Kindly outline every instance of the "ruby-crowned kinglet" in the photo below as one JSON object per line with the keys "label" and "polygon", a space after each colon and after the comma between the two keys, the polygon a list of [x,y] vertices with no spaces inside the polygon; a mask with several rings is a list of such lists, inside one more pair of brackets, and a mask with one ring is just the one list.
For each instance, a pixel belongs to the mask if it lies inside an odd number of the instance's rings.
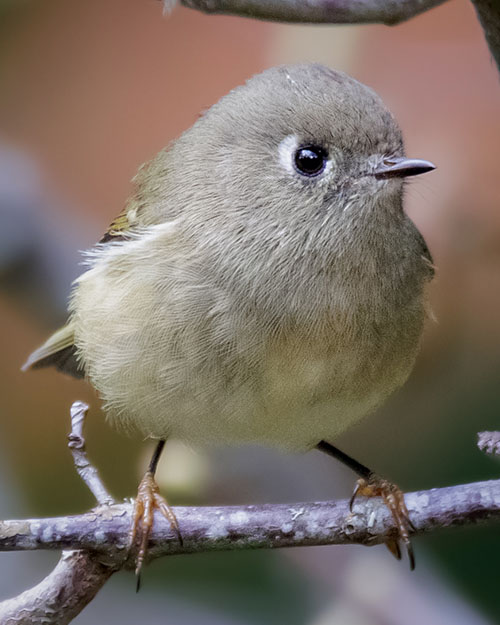
{"label": "ruby-crowned kinglet", "polygon": [[407,379],[417,354],[425,315],[425,285],[433,276],[432,260],[424,240],[402,208],[404,178],[434,169],[430,162],[405,158],[401,133],[394,119],[375,92],[348,76],[317,64],[271,68],[224,96],[184,134],[137,173],[132,196],[101,242],[87,254],[89,269],[76,281],[71,300],[69,322],[30,357],[25,367],[53,365],[72,374],[87,376],[103,398],[106,412],[117,425],[135,426],[152,439],[178,438],[195,445],[257,443],[295,450],[321,449],[340,458],[369,481],[370,471],[331,446],[338,436],[369,413]]}

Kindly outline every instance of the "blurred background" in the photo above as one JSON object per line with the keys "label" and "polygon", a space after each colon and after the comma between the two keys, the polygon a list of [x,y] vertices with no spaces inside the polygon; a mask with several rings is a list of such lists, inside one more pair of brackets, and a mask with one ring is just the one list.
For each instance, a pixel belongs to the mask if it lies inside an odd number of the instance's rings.
{"label": "blurred background", "polygon": [[[347,72],[374,88],[392,109],[403,128],[409,156],[433,160],[439,169],[409,185],[406,209],[427,240],[438,269],[430,294],[437,323],[429,323],[418,364],[408,384],[382,409],[338,442],[339,447],[408,491],[498,477],[500,465],[476,450],[476,432],[500,427],[500,182],[500,84],[472,6],[467,0],[455,0],[399,26],[292,26],[201,14],[179,7],[167,18],[157,0],[0,1],[0,518],[75,514],[91,507],[92,499],[76,475],[66,444],[70,403],[79,398],[92,404],[87,427],[88,450],[108,486],[118,498],[133,496],[152,449],[148,443],[113,431],[105,422],[91,387],[47,370],[22,375],[19,368],[31,350],[63,321],[71,280],[81,272],[79,251],[92,245],[121,210],[137,167],[193,123],[199,112],[254,73],[281,62],[318,61]],[[74,622],[83,625],[99,622],[120,623],[233,624],[346,625],[481,624],[500,623],[498,595],[500,540],[498,527],[451,530],[415,540],[417,568],[411,575],[405,563],[397,563],[384,548],[332,547],[178,556],[157,561],[147,568],[141,593],[135,595],[132,573],[117,574]],[[172,441],[162,459],[159,482],[170,503],[207,504],[301,501],[349,496],[356,477],[336,462],[315,452],[297,457],[260,449],[226,449],[197,454]],[[0,553],[0,598],[14,595],[43,578],[58,557],[54,553]]]}

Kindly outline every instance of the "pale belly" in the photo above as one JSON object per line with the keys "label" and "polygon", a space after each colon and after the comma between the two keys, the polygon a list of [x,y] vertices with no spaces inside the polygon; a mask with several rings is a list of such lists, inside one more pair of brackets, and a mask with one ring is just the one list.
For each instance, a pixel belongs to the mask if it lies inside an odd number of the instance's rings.
{"label": "pale belly", "polygon": [[149,385],[143,384],[146,394],[135,393],[126,400],[127,408],[116,420],[138,424],[145,434],[157,438],[177,438],[196,446],[253,443],[293,450],[308,450],[322,440],[332,441],[376,408],[391,393],[405,381],[412,368],[418,345],[418,331],[412,341],[396,354],[388,342],[385,349],[378,343],[364,344],[362,354],[358,343],[340,346],[324,340],[312,342],[304,341],[297,337],[274,343],[256,358],[256,363],[247,371],[236,363],[236,372],[221,371],[214,362],[193,372],[172,384],[175,373],[171,367],[164,379],[160,376]]}

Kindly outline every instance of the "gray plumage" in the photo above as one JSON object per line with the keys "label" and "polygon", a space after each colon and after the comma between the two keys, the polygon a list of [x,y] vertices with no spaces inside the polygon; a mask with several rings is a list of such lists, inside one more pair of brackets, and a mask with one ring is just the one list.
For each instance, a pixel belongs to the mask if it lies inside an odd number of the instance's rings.
{"label": "gray plumage", "polygon": [[[404,158],[402,135],[393,117],[373,91],[346,75],[315,64],[270,68],[227,94],[169,147],[139,171],[132,196],[115,228],[89,254],[89,269],[78,279],[73,292],[64,350],[74,341],[80,365],[104,400],[107,413],[119,426],[135,426],[154,438],[177,437],[193,444],[252,442],[298,450],[311,448],[321,440],[331,441],[370,412],[407,379],[416,358],[425,314],[425,286],[432,276],[432,263],[424,240],[402,209],[403,183],[400,177],[383,178],[372,175],[386,160]],[[320,146],[326,155],[324,170],[313,176],[302,175],[293,161],[300,146]],[[30,364],[51,353],[47,343]]]}

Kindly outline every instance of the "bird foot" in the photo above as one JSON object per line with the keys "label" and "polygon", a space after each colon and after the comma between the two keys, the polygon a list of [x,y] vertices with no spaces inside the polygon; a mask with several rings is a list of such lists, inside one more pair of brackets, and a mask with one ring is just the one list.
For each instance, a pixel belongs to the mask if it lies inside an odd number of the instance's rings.
{"label": "bird foot", "polygon": [[134,545],[138,542],[135,573],[137,577],[137,592],[140,587],[140,576],[142,567],[147,554],[148,540],[153,526],[154,518],[154,510],[158,509],[169,522],[179,541],[182,547],[183,542],[176,516],[167,502],[160,494],[159,489],[152,472],[148,471],[144,476],[139,485],[137,496],[134,503],[133,520],[129,535],[129,549],[133,549]]}
{"label": "bird foot", "polygon": [[350,501],[350,507],[351,511],[355,500],[358,496],[371,497],[382,497],[392,516],[397,529],[397,534],[396,538],[388,538],[385,544],[394,556],[400,561],[401,555],[400,542],[404,545],[408,555],[411,570],[415,569],[415,559],[413,549],[410,540],[410,532],[416,530],[409,517],[409,514],[405,503],[403,491],[395,484],[383,479],[376,475],[372,475],[368,479],[362,478],[358,480],[354,491]]}

